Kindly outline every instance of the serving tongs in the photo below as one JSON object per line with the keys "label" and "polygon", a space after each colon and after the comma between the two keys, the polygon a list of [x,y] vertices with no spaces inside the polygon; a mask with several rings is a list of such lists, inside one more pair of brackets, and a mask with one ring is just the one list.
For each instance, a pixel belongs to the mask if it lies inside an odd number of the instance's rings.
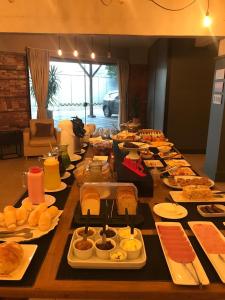
{"label": "serving tongs", "polygon": [[88,230],[90,218],[90,209],[87,210],[87,214],[85,228],[83,236],[83,241],[86,241],[88,236]]}
{"label": "serving tongs", "polygon": [[160,173],[160,175],[168,172],[172,170],[175,170],[182,167],[180,166],[174,166],[172,167],[167,169],[158,173]]}
{"label": "serving tongs", "polygon": [[131,217],[128,213],[128,209],[126,207],[125,209],[125,216],[128,229],[129,227],[130,229],[130,238],[128,239],[134,239],[134,224],[132,216]]}

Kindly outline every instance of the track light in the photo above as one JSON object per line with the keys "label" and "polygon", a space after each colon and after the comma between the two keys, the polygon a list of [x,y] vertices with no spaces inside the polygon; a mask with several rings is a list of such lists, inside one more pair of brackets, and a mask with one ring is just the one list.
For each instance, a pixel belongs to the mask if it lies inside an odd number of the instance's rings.
{"label": "track light", "polygon": [[73,53],[74,57],[78,57],[79,55],[79,53],[77,49],[77,43],[78,45],[77,40],[77,39],[78,38],[74,37],[74,49]]}
{"label": "track light", "polygon": [[60,35],[58,39],[59,45],[59,47],[57,52],[59,56],[62,56],[62,53],[60,39]]}
{"label": "track light", "polygon": [[107,58],[110,59],[111,59],[112,55],[111,54],[111,40],[109,36],[108,41],[108,45]]}
{"label": "track light", "polygon": [[208,2],[206,14],[204,18],[203,23],[204,27],[210,27],[212,23],[212,18],[210,17],[209,10],[209,0],[208,1]]}
{"label": "track light", "polygon": [[91,38],[91,52],[90,56],[92,60],[93,58],[93,61],[96,57],[96,55],[93,49],[94,49],[94,41],[92,36]]}
{"label": "track light", "polygon": [[95,52],[92,51],[90,56],[92,60],[93,58],[93,61],[96,57]]}

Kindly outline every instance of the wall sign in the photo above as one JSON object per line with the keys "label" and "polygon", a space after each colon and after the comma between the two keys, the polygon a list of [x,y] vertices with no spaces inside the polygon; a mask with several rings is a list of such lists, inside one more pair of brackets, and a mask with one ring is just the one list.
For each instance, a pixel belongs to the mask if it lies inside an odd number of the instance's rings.
{"label": "wall sign", "polygon": [[215,78],[216,80],[223,79],[224,79],[225,75],[225,69],[220,69],[216,70]]}
{"label": "wall sign", "polygon": [[222,104],[222,94],[214,94],[213,97],[213,104]]}
{"label": "wall sign", "polygon": [[224,83],[220,81],[221,82],[215,82],[214,87],[214,92],[218,93],[222,93],[223,91],[223,87]]}

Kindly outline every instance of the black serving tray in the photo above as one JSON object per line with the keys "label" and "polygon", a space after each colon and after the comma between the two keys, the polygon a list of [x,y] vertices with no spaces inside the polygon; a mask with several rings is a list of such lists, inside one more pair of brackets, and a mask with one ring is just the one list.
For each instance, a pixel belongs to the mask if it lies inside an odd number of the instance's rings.
{"label": "black serving tray", "polygon": [[[127,219],[125,215],[118,215],[117,213],[116,200],[110,199],[106,199],[108,200],[104,200],[100,201],[100,215],[90,215],[88,218],[86,215],[82,215],[81,209],[80,202],[77,203],[74,214],[74,222],[78,225],[84,226],[87,222],[88,221],[89,226],[101,226],[104,224],[106,217],[106,211],[108,212],[108,216],[107,221],[108,225],[117,227],[126,226],[127,224]],[[137,205],[137,211],[136,215],[130,215],[129,218],[129,222],[133,222],[131,223],[135,226],[141,225],[140,224],[144,223],[144,217],[141,213],[141,207],[139,202]]]}

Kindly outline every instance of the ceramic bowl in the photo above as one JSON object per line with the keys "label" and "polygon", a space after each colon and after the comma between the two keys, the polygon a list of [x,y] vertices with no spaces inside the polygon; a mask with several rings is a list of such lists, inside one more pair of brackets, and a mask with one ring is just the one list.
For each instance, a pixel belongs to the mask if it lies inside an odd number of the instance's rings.
{"label": "ceramic bowl", "polygon": [[[122,227],[118,229],[118,236],[120,240],[125,239],[129,239],[131,236],[130,232],[131,230],[129,226],[125,227]],[[134,228],[134,232],[133,237],[136,238],[138,234],[138,232],[136,228]]]}
{"label": "ceramic bowl", "polygon": [[120,243],[120,248],[125,251],[126,251],[127,255],[127,258],[131,260],[134,259],[138,258],[140,254],[142,248],[142,244],[141,241],[135,238],[131,239],[122,239]]}
{"label": "ceramic bowl", "polygon": [[[94,240],[96,233],[96,232],[95,228],[91,227],[88,227],[88,236],[86,236],[90,239]],[[75,230],[76,236],[78,238],[82,238],[83,236],[83,232],[84,234],[85,227],[80,227]]]}
{"label": "ceramic bowl", "polygon": [[[108,227],[106,231],[106,238],[110,238],[114,240],[118,239],[117,238],[117,231],[116,229],[112,227]],[[103,229],[101,228],[99,231],[99,236],[102,237],[102,233]]]}
{"label": "ceramic bowl", "polygon": [[[86,240],[86,245],[91,245],[89,246],[91,247],[86,249],[83,238],[79,238],[75,240],[73,244],[73,251],[74,255],[80,259],[85,260],[89,259],[93,254],[94,247],[94,243],[93,240],[89,239]],[[82,243],[83,241],[83,245]]]}
{"label": "ceramic bowl", "polygon": [[99,239],[95,242],[95,248],[97,257],[99,257],[101,259],[108,260],[110,258],[110,254],[116,247],[116,243],[113,239],[107,238],[106,241],[107,245],[112,245],[112,248],[110,249],[100,249],[98,245],[102,245],[102,240],[101,238]]}

